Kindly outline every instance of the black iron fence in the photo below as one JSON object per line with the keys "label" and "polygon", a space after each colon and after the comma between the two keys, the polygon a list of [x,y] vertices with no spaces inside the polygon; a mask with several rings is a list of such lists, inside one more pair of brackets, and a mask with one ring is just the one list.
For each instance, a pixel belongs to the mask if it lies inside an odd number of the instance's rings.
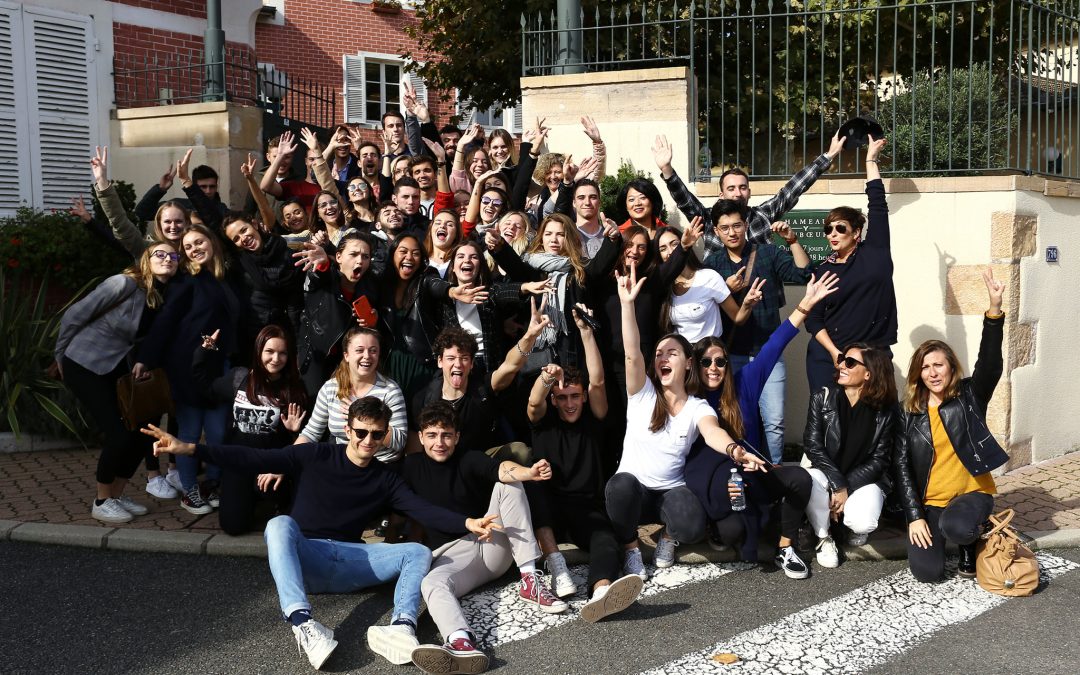
{"label": "black iron fence", "polygon": [[321,127],[332,127],[337,113],[336,91],[333,87],[310,80],[294,77],[271,67],[258,65],[250,51],[228,46],[222,59],[208,63],[201,51],[117,55],[114,64],[115,104],[117,108],[129,108],[223,100],[263,107],[268,113]]}
{"label": "black iron fence", "polygon": [[[636,1],[588,4],[577,18],[582,28],[560,32],[554,11],[522,16],[523,76],[572,72],[572,43],[580,45],[580,63],[587,72],[688,65],[694,75],[700,151],[690,167],[704,181],[724,167],[739,165],[762,177],[786,177],[827,147],[831,136],[843,121],[858,114],[872,116],[883,126],[891,142],[882,169],[894,175],[966,175],[993,172],[1022,172],[1080,177],[1080,112],[1077,99],[1080,92],[1080,0],[709,0]],[[862,164],[854,153],[843,153],[841,171],[854,171]]]}

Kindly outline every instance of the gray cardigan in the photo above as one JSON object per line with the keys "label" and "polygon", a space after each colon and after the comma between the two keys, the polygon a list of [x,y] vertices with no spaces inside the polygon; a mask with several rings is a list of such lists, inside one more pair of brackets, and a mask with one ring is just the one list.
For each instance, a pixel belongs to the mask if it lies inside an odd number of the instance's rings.
{"label": "gray cardigan", "polygon": [[81,300],[69,308],[62,317],[54,353],[56,360],[61,361],[65,356],[94,373],[104,375],[112,371],[128,354],[133,346],[146,304],[146,290],[137,287],[135,280],[122,273],[108,278]]}

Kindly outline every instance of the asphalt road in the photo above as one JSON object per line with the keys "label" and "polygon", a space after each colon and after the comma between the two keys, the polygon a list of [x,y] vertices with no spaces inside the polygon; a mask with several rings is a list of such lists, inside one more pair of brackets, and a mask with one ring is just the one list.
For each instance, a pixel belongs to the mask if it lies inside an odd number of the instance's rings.
{"label": "asphalt road", "polygon": [[[668,672],[721,672],[1028,673],[1048,675],[1080,672],[1080,568],[1062,572],[1032,598],[1007,600],[989,608],[973,606],[988,600],[980,589],[944,584],[933,589],[929,602],[916,598],[902,582],[904,561],[849,563],[796,583],[777,572],[734,570],[703,581],[671,581],[622,614],[595,625],[569,619],[546,628],[529,628],[522,640],[504,629],[492,654],[492,669],[507,673],[634,673],[660,668],[682,657],[694,667],[669,666]],[[279,618],[273,585],[264,560],[108,552],[0,542],[0,673],[312,673],[297,650],[290,631]],[[329,672],[403,673],[417,670],[389,665],[368,651],[363,637],[368,624],[387,621],[393,598],[389,587],[365,594],[313,597],[316,617],[335,630],[340,646],[322,670]],[[840,651],[819,661],[819,647],[802,645],[800,654],[771,665],[749,659],[730,667],[711,663],[708,650],[717,643],[737,644],[744,659],[752,644],[783,641],[788,631],[805,623],[812,634],[836,635],[823,640],[825,652],[834,647]],[[904,612],[911,612],[929,633],[912,644],[898,645],[893,637],[876,640],[890,624],[903,623]],[[425,617],[420,624],[420,641],[436,641],[435,626]],[[857,612],[879,604],[887,610],[872,621]],[[1049,552],[1062,560],[1080,562],[1080,550]],[[867,670],[859,666],[869,655],[877,663]],[[510,579],[487,590],[493,598]],[[853,626],[832,618],[850,613]],[[861,630],[863,642],[843,643]]]}

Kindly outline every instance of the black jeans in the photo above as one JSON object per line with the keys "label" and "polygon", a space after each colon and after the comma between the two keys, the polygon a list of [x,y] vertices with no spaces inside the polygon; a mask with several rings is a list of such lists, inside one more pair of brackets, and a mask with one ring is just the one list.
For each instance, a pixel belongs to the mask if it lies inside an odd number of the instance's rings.
{"label": "black jeans", "polygon": [[273,501],[278,514],[287,514],[291,503],[292,485],[287,476],[276,490],[266,493],[259,490],[256,484],[257,473],[227,469],[223,469],[219,485],[220,493],[219,524],[226,534],[237,536],[250,532],[253,528],[256,506],[262,501]]}
{"label": "black jeans", "polygon": [[147,437],[137,431],[129,431],[123,423],[119,410],[116,393],[116,381],[127,372],[126,364],[122,362],[108,374],[99,375],[83,367],[65,356],[63,362],[63,374],[65,384],[86,408],[90,418],[94,420],[104,435],[104,439],[96,471],[96,482],[107,485],[112,484],[116,478],[130,479],[143,459],[146,447],[153,442]]}
{"label": "black jeans", "polygon": [[[734,549],[742,541],[742,560],[749,562],[758,562],[758,545],[762,529],[769,517],[770,505],[781,500],[781,536],[796,540],[812,490],[812,479],[806,470],[798,466],[776,466],[763,473],[747,474],[747,509],[741,512],[733,512],[713,522],[720,541]],[[766,495],[750,494],[754,490],[763,488]]]}
{"label": "black jeans", "polygon": [[704,537],[706,514],[698,498],[685,485],[664,491],[645,488],[633,474],[617,473],[608,481],[605,490],[607,512],[618,541],[624,545],[637,540],[637,527],[641,524],[661,522],[665,527],[667,535],[680,542],[690,544],[698,542]]}
{"label": "black jeans", "polygon": [[955,497],[945,508],[930,506],[924,506],[925,515],[931,534],[931,547],[924,549],[912,544],[909,537],[907,546],[910,570],[915,578],[922,582],[935,582],[940,580],[944,574],[946,540],[962,545],[969,545],[975,542],[982,533],[982,527],[993,511],[994,499],[992,495],[979,492],[973,492]]}
{"label": "black jeans", "polygon": [[551,526],[557,541],[569,541],[590,554],[587,588],[590,598],[594,584],[602,580],[613,581],[621,576],[624,547],[619,543],[606,513],[600,505],[593,501],[556,496],[541,483],[524,483],[529,501],[534,529]]}

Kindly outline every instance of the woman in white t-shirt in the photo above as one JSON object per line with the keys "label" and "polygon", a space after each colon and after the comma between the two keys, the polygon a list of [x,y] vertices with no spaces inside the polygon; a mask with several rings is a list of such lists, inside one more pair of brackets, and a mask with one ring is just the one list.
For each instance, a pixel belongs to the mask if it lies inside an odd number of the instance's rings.
{"label": "woman in white t-shirt", "polygon": [[[721,308],[739,326],[749,318],[752,303],[741,306],[735,301],[723,277],[713,270],[705,268],[692,251],[687,251],[685,268],[673,284],[671,293],[661,310],[661,329],[680,334],[693,344],[706,337],[720,337],[723,331]],[[661,229],[657,240],[661,260],[666,261],[674,249],[680,246],[681,233],[675,228],[669,226]]]}
{"label": "woman in white t-shirt", "polygon": [[699,385],[698,373],[692,359],[693,350],[686,338],[678,334],[668,334],[659,339],[648,373],[640,345],[634,302],[646,278],[636,279],[636,266],[632,266],[628,277],[616,276],[622,312],[622,330],[626,363],[627,425],[622,458],[617,472],[607,483],[605,494],[608,514],[617,537],[626,548],[623,571],[646,578],[637,539],[637,526],[660,521],[665,529],[657,540],[654,562],[658,568],[671,567],[679,540],[692,543],[703,538],[705,531],[705,513],[698,499],[684,484],[684,464],[691,446],[700,434],[709,446],[728,455],[748,471],[762,468],[762,461],[746,452],[719,426],[715,412],[707,402],[695,396]]}

